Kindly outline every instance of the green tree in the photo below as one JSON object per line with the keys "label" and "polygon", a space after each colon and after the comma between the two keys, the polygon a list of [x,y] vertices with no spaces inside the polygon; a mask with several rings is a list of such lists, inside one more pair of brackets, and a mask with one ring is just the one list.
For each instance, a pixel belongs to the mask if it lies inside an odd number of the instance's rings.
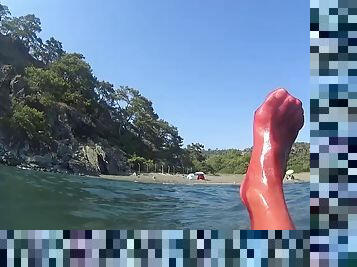
{"label": "green tree", "polygon": [[63,49],[62,44],[62,43],[54,38],[52,37],[43,44],[41,39],[38,39],[38,43],[36,45],[36,49],[34,49],[33,56],[47,65],[57,60],[66,53]]}
{"label": "green tree", "polygon": [[203,153],[204,147],[205,146],[199,143],[192,143],[192,144],[187,146],[187,149],[189,153],[192,160],[194,160],[194,159],[200,162],[202,162],[206,160],[206,158],[204,154]]}
{"label": "green tree", "polygon": [[115,99],[115,90],[113,84],[110,83],[105,81],[101,81],[97,83],[95,90],[98,97],[99,101],[102,101],[107,105],[111,107],[115,106],[114,105]]}
{"label": "green tree", "polygon": [[88,63],[85,62],[83,56],[79,54],[64,54],[61,58],[50,64],[48,68],[42,68],[30,67],[26,69],[26,76],[32,96],[46,96],[46,100],[54,99],[59,102],[65,103],[82,111],[84,111],[92,105],[96,100],[96,95],[94,90],[96,86],[97,82]]}
{"label": "green tree", "polygon": [[223,157],[220,155],[212,155],[207,158],[207,164],[209,164],[213,169],[215,173],[220,173],[223,168],[224,164]]}
{"label": "green tree", "polygon": [[155,146],[155,142],[153,142],[153,136],[158,134],[154,129],[157,124],[159,117],[155,112],[152,106],[152,102],[146,98],[141,95],[138,90],[132,88],[126,87],[120,87],[115,93],[113,99],[114,99],[113,103],[114,107],[118,109],[122,116],[123,120],[123,126],[128,129],[135,133],[139,138],[144,139],[148,141],[149,145]]}
{"label": "green tree", "polygon": [[191,143],[193,144],[187,146],[186,150],[189,156],[191,163],[190,165],[194,167],[192,168],[196,171],[202,171],[208,173],[215,173],[214,169],[207,163],[206,158],[206,157],[203,152],[204,150],[204,145],[203,145],[199,143]]}
{"label": "green tree", "polygon": [[11,123],[13,127],[21,129],[25,132],[30,139],[37,137],[43,134],[45,129],[45,120],[44,113],[37,110],[26,105],[22,103],[16,103],[13,108],[13,114],[11,119]]}
{"label": "green tree", "polygon": [[242,174],[245,174],[250,160],[250,153],[245,153],[239,150],[235,149],[230,149],[228,150],[223,150],[219,151],[211,152],[210,156],[208,156],[207,160],[207,164],[211,166],[216,173]]}
{"label": "green tree", "polygon": [[11,14],[11,13],[8,8],[7,6],[0,4],[0,21],[1,23],[4,19],[8,19]]}
{"label": "green tree", "polygon": [[182,142],[182,138],[179,136],[177,128],[176,128],[165,121],[159,118],[154,109],[151,101],[140,94],[138,90],[124,86],[115,89],[112,84],[105,82],[99,82],[96,89],[99,100],[107,104],[115,110],[117,120],[124,129],[134,134],[147,148],[145,152],[137,152],[148,157],[159,160],[168,164],[180,165],[180,158]]}
{"label": "green tree", "polygon": [[[134,170],[138,171],[142,171],[145,163],[148,161],[143,157],[138,156],[134,153],[128,160],[128,164],[129,163],[131,168]],[[139,166],[140,164],[140,168]]]}
{"label": "green tree", "polygon": [[158,120],[158,116],[155,112],[152,106],[152,102],[146,98],[142,96],[138,90],[125,86],[121,86],[116,92],[114,98],[114,103],[115,107],[119,107],[122,113],[127,125],[132,125],[135,129],[138,135],[142,135],[140,129],[145,128],[145,124],[150,121],[154,121]]}
{"label": "green tree", "polygon": [[154,132],[157,133],[153,137],[156,147],[159,151],[157,154],[158,158],[163,159],[167,159],[167,164],[172,164],[178,166],[182,166],[183,164],[181,156],[182,154],[182,148],[183,139],[179,134],[177,128],[171,125],[167,122],[163,120],[157,120],[154,126]]}
{"label": "green tree", "polygon": [[7,18],[2,19],[1,28],[2,33],[10,36],[14,39],[18,39],[27,47],[36,50],[39,44],[40,40],[37,35],[42,30],[41,26],[41,22],[39,18],[32,14],[23,16]]}
{"label": "green tree", "polygon": [[52,37],[44,43],[43,43],[41,38],[37,36],[42,30],[41,26],[41,22],[39,18],[32,14],[27,15],[18,17],[9,17],[10,13],[6,6],[0,5],[0,23],[1,21],[0,29],[1,33],[9,36],[15,40],[21,41],[29,50],[30,54],[34,56],[37,59],[42,61],[46,64],[53,62],[61,57],[65,52],[62,47],[62,43],[54,38]]}

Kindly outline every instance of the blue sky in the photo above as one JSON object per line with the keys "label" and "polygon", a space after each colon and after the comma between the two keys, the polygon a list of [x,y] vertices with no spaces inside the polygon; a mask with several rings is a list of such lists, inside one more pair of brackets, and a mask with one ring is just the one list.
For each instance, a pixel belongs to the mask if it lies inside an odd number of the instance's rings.
{"label": "blue sky", "polygon": [[66,51],[83,53],[99,79],[108,81],[117,86],[126,85],[136,88],[152,101],[159,116],[177,127],[185,145],[194,142],[200,142],[208,148],[245,148],[252,145],[252,122],[254,110],[259,106],[269,92],[276,87],[285,87],[295,96],[302,100],[305,113],[305,126],[298,136],[298,141],[309,141],[309,99],[310,95],[309,78],[309,1],[293,1],[279,0],[264,1],[222,0],[218,1],[206,0],[108,0],[104,1],[84,0],[7,0],[1,2],[9,7],[14,15],[34,14],[41,19],[43,31],[40,36],[44,39],[53,36],[62,42]]}

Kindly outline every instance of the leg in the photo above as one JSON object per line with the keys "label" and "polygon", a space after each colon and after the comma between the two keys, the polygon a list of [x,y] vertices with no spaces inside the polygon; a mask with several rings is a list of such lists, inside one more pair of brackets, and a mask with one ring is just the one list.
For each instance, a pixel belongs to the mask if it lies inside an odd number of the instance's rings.
{"label": "leg", "polygon": [[253,149],[249,166],[244,180],[240,188],[240,195],[243,202],[248,210],[251,222],[251,228],[254,230],[282,230],[295,229],[294,225],[291,219],[285,202],[282,183],[286,169],[286,164],[288,155],[300,129],[302,128],[304,121],[301,101],[293,97],[285,89],[277,89],[268,95],[264,103],[256,110],[254,118],[254,134]]}

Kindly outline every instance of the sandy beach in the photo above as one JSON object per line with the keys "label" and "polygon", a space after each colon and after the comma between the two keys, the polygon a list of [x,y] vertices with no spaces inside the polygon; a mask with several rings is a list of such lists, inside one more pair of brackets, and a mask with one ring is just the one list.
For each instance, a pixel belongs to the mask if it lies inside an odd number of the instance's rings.
{"label": "sandy beach", "polygon": [[[101,178],[132,182],[148,183],[171,184],[186,184],[193,185],[197,184],[218,185],[223,185],[240,184],[244,178],[244,175],[240,174],[228,174],[210,175],[206,175],[206,180],[193,180],[186,179],[186,175],[178,174],[174,175],[170,174],[152,173],[143,173],[138,176],[130,175],[124,176],[102,175],[100,176]],[[303,173],[298,173],[294,174],[295,180],[289,180],[291,181],[284,180],[284,183],[309,182],[310,180],[310,172],[305,172]]]}

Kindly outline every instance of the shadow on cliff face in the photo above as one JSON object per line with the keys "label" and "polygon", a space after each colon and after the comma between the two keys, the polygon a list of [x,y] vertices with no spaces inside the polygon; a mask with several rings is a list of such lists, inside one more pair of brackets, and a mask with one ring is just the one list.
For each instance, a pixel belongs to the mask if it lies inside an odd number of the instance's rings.
{"label": "shadow on cliff face", "polygon": [[108,175],[109,173],[106,163],[101,155],[96,156],[98,157],[98,163],[101,174],[103,174]]}

